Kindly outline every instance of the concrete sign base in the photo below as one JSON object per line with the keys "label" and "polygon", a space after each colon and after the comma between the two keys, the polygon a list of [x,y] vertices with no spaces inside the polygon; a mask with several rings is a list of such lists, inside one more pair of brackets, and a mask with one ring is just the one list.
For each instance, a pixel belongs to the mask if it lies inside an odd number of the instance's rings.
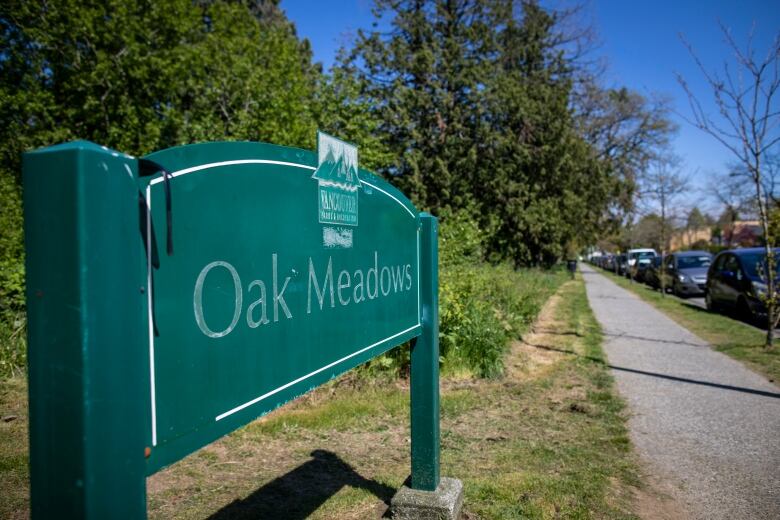
{"label": "concrete sign base", "polygon": [[401,487],[391,501],[391,512],[393,520],[457,520],[460,516],[463,500],[463,483],[457,479],[442,477],[438,486],[435,491],[425,491],[413,489],[405,485]]}

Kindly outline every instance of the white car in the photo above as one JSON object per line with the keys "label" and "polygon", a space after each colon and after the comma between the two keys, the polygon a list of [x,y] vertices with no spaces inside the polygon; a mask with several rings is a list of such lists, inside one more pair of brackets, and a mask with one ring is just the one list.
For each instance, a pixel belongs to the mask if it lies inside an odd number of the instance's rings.
{"label": "white car", "polygon": [[642,263],[650,263],[654,257],[658,256],[657,252],[651,248],[642,248],[638,249],[630,249],[628,252],[628,260],[627,260],[629,268],[634,266],[637,262]]}

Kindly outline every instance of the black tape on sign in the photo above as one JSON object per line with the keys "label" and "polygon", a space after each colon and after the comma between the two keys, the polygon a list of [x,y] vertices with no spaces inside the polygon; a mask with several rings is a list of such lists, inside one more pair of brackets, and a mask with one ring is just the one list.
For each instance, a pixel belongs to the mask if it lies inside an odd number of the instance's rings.
{"label": "black tape on sign", "polygon": [[166,205],[166,218],[167,238],[166,243],[168,256],[173,255],[172,220],[172,202],[170,182],[171,175],[169,171],[159,164],[153,161],[146,159],[138,159],[139,165],[139,176],[144,177],[150,176],[155,174],[161,172],[163,176]]}

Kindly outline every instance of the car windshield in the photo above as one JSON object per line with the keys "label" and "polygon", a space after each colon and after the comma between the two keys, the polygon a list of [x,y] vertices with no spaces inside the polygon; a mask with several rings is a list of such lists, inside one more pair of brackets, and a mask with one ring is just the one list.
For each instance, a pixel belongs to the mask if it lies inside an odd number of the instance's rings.
{"label": "car windshield", "polygon": [[[748,276],[752,278],[763,278],[766,268],[766,254],[759,252],[740,255],[741,262]],[[780,253],[775,252],[775,270],[780,273]]]}
{"label": "car windshield", "polygon": [[711,257],[704,255],[699,256],[679,256],[677,262],[680,269],[696,268],[701,267],[708,267],[711,263]]}
{"label": "car windshield", "polygon": [[641,259],[639,260],[655,258],[653,257],[657,256],[652,252],[638,252],[636,253],[632,253],[631,256],[632,258]]}

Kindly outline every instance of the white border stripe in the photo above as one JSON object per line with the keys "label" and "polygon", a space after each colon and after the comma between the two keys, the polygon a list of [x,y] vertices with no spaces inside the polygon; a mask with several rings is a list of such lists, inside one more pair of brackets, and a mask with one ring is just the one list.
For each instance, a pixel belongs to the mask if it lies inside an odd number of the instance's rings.
{"label": "white border stripe", "polygon": [[420,226],[418,223],[417,228],[417,325],[423,325],[420,323],[422,319],[420,315],[420,293],[423,291],[420,287],[420,281],[422,278],[420,275]]}
{"label": "white border stripe", "polygon": [[306,379],[368,350],[378,345],[393,339],[420,326],[419,323],[409,328],[377,342],[362,349],[346,356],[323,367],[303,376],[267,393],[234,408],[216,417],[214,421],[218,421],[261,401],[281,391]]}
{"label": "white border stripe", "polygon": [[147,251],[147,290],[149,342],[150,383],[152,443],[153,447],[157,445],[156,404],[155,375],[154,334],[152,284],[152,264],[151,229],[151,197],[150,186],[147,186],[146,193],[148,214],[147,217],[146,241]]}
{"label": "white border stripe", "polygon": [[[149,218],[147,222],[147,290],[149,333],[150,386],[152,441],[153,446],[157,446],[156,402],[154,352],[154,326],[152,284],[151,247],[151,186],[163,182],[165,177],[161,176],[150,181],[146,189],[146,200],[149,213]],[[366,351],[382,343],[393,339],[420,326],[420,232],[418,226],[417,237],[417,255],[418,323],[407,329],[373,344],[265,394],[216,417],[216,422],[308,378]],[[172,172],[169,176],[174,177],[218,167],[247,164],[269,164],[295,167],[315,171],[315,167],[296,163],[272,160],[250,159],[217,162],[196,166]],[[398,203],[411,217],[416,219],[417,215],[408,208],[404,203],[387,191],[371,183],[361,179],[360,182],[386,195]]]}
{"label": "white border stripe", "polygon": [[394,200],[404,208],[413,218],[417,217],[410,209],[397,198],[391,194],[384,190],[364,180],[360,180],[360,182],[369,186],[383,193]]}
{"label": "white border stripe", "polygon": [[[207,169],[224,166],[247,164],[270,164],[297,167],[314,171],[317,169],[311,166],[295,163],[271,160],[247,159],[243,160],[235,160],[212,163],[196,166],[176,171],[171,173],[171,177],[175,177]],[[164,178],[162,176],[152,180],[149,184],[152,185],[163,182]]]}
{"label": "white border stripe", "polygon": [[[235,160],[212,163],[187,168],[171,173],[171,177],[175,177],[195,172],[218,167],[235,165],[250,164],[270,164],[295,167],[316,171],[316,167],[295,163],[271,160],[249,159],[243,160]],[[386,195],[394,200],[399,204],[414,218],[417,216],[402,202],[396,197],[385,190],[373,184],[361,179],[360,182]],[[164,181],[162,176],[151,180],[149,185],[154,185]]]}

